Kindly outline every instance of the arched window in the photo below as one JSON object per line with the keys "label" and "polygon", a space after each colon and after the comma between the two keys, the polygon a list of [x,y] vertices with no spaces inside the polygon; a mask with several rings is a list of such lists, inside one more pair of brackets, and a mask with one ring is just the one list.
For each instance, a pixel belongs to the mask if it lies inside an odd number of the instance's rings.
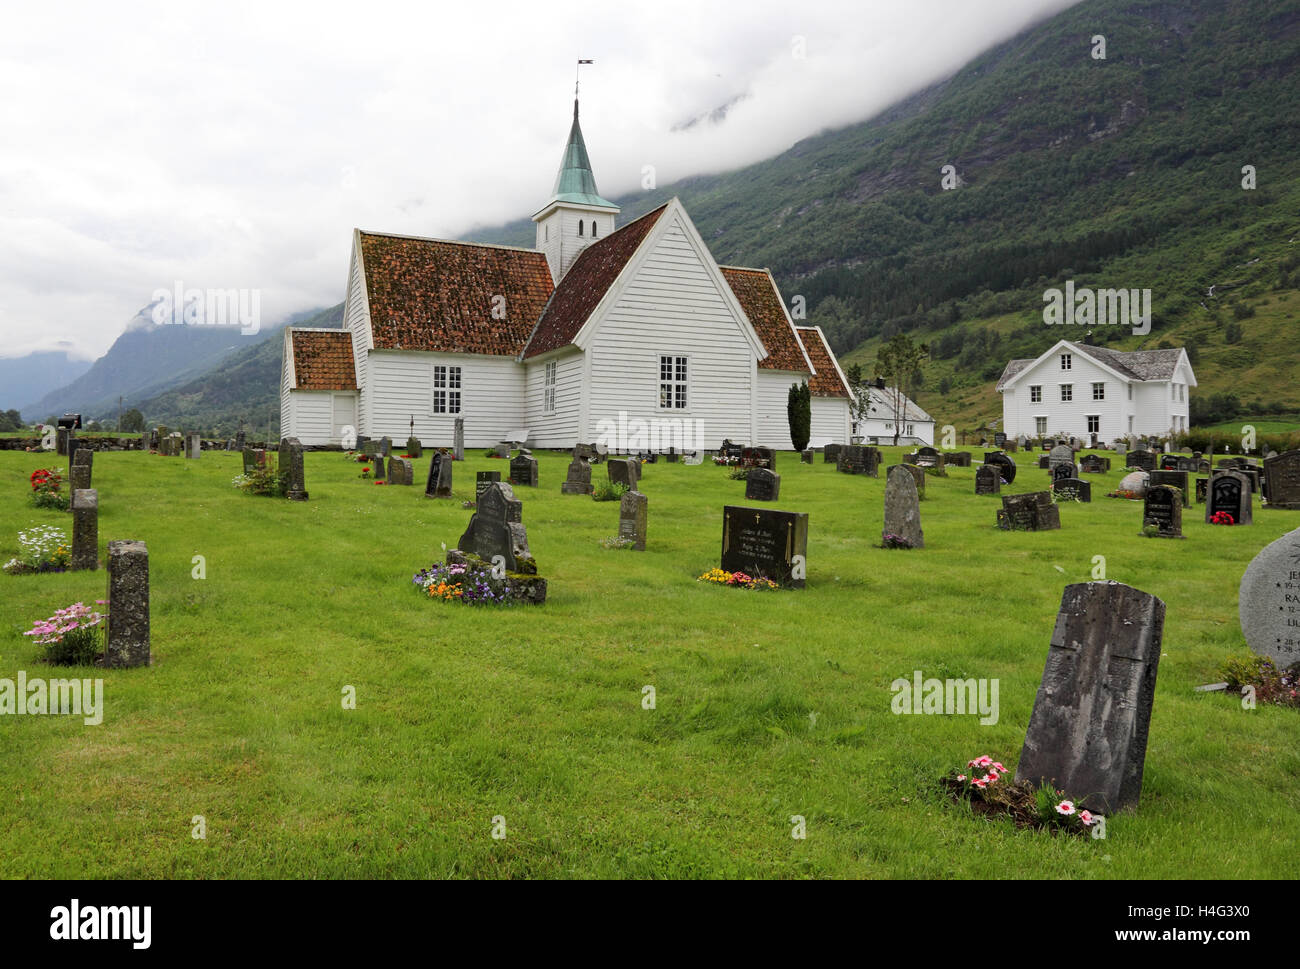
{"label": "arched window", "polygon": [[596,227],[597,223],[593,218],[591,225],[591,237],[595,238],[597,234]]}
{"label": "arched window", "polygon": [[578,233],[579,237],[583,237],[583,221],[579,219],[578,224]]}

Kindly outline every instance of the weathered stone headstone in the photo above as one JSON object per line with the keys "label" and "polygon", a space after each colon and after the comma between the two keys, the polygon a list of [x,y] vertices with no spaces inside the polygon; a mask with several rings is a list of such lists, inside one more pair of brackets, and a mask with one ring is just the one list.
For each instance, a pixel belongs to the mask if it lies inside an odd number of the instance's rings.
{"label": "weathered stone headstone", "polygon": [[72,442],[74,439],[74,430],[69,427],[58,427],[56,430],[56,453],[60,456],[69,456],[73,446]]}
{"label": "weathered stone headstone", "polygon": [[624,485],[630,489],[637,488],[639,466],[631,459],[610,458],[607,463],[607,471],[608,479],[611,483]]}
{"label": "weathered stone headstone", "polygon": [[73,522],[72,547],[69,568],[73,570],[96,570],[98,566],[98,498],[97,491],[93,489],[72,491],[71,509]]}
{"label": "weathered stone headstone", "polygon": [[1067,464],[1058,464],[1051,468],[1051,476],[1053,481],[1065,479],[1077,479],[1078,475],[1078,468],[1072,463]]}
{"label": "weathered stone headstone", "polygon": [[1050,470],[1050,457],[1047,453],[1039,454],[1038,463],[1039,469]]}
{"label": "weathered stone headstone", "polygon": [[1195,488],[1196,502],[1204,504],[1207,501],[1209,477],[1197,477],[1195,480]]}
{"label": "weathered stone headstone", "polygon": [[585,458],[576,454],[567,469],[566,479],[562,484],[561,490],[562,494],[576,494],[589,495],[593,493],[593,488],[591,482],[591,466]]}
{"label": "weathered stone headstone", "polygon": [[406,451],[411,459],[418,459],[422,457],[422,443],[418,437],[411,436],[406,443]]}
{"label": "weathered stone headstone", "polygon": [[1017,467],[1014,461],[1008,456],[1000,452],[985,453],[984,465],[993,465],[998,471],[1003,481],[1008,484],[1014,483]]}
{"label": "weathered stone headstone", "polygon": [[145,666],[150,664],[150,597],[148,551],[145,541],[118,540],[108,542],[107,570],[108,574],[108,608],[106,665],[115,668]]}
{"label": "weathered stone headstone", "polygon": [[721,552],[721,568],[730,572],[742,572],[753,577],[761,577],[796,588],[804,588],[806,581],[806,565],[808,522],[808,514],[740,506],[725,506]]}
{"label": "weathered stone headstone", "polygon": [[999,494],[1001,486],[1001,477],[996,467],[991,465],[983,465],[976,470],[975,479],[975,494],[982,495]]}
{"label": "weathered stone headstone", "polygon": [[197,459],[201,457],[201,435],[197,432],[190,432],[185,437],[185,444],[184,455],[186,459]]}
{"label": "weathered stone headstone", "polygon": [[243,473],[246,475],[253,473],[257,466],[262,462],[265,452],[248,447],[242,448]]}
{"label": "weathered stone headstone", "polygon": [[1209,523],[1213,515],[1220,512],[1230,514],[1235,525],[1248,525],[1253,523],[1252,498],[1248,476],[1236,471],[1221,471],[1211,478],[1206,492],[1204,521]]}
{"label": "weathered stone headstone", "polygon": [[402,485],[409,486],[413,485],[413,465],[411,460],[395,456],[390,459],[388,469],[388,485]]}
{"label": "weathered stone headstone", "polygon": [[867,445],[846,445],[838,449],[837,471],[850,474],[863,474],[877,478],[880,459],[880,453],[875,447]]}
{"label": "weathered stone headstone", "polygon": [[996,447],[1000,449],[1006,446],[1007,440],[1007,433],[1000,431],[994,433],[994,443]]}
{"label": "weathered stone headstone", "polygon": [[1144,502],[1143,523],[1144,530],[1148,525],[1155,525],[1158,529],[1157,537],[1174,538],[1181,538],[1182,495],[1177,487],[1170,485],[1153,485],[1148,487]]}
{"label": "weathered stone headstone", "polygon": [[1188,482],[1188,473],[1180,471],[1161,469],[1149,472],[1148,487],[1153,487],[1159,485],[1168,485],[1179,489],[1182,503],[1184,507],[1191,507],[1192,497]]}
{"label": "weathered stone headstone", "polygon": [[836,444],[826,444],[823,449],[823,463],[834,463],[838,464],[839,457],[842,445]]}
{"label": "weathered stone headstone", "polygon": [[907,466],[900,465],[890,469],[886,481],[884,500],[884,524],[882,532],[882,544],[889,547],[900,542],[910,548],[923,548],[924,543],[919,506],[919,496],[915,478]]}
{"label": "weathered stone headstone", "polygon": [[1153,452],[1143,449],[1139,449],[1128,453],[1127,458],[1127,466],[1149,472],[1157,469],[1157,457]]}
{"label": "weathered stone headstone", "polygon": [[814,451],[811,449],[806,449],[800,453],[801,463],[813,465],[814,459]]}
{"label": "weathered stone headstone", "polygon": [[85,446],[84,442],[74,440],[75,445],[71,462],[69,467],[74,467],[80,465],[84,465],[87,469],[87,475],[89,476],[93,470],[94,451]]}
{"label": "weathered stone headstone", "polygon": [[[78,490],[90,489],[92,485],[92,466],[84,463],[79,464],[74,462],[69,468],[69,490],[74,493]],[[78,449],[77,454],[84,453]]]}
{"label": "weathered stone headstone", "polygon": [[886,467],[886,481],[896,468],[901,468],[913,478],[914,485],[919,497],[923,499],[925,495],[926,483],[926,477],[924,469],[920,466],[907,464]]}
{"label": "weathered stone headstone", "polygon": [[278,462],[278,470],[280,474],[287,475],[285,487],[287,499],[298,501],[308,501],[308,493],[305,488],[304,458],[302,445],[296,437],[283,438],[279,446]]}
{"label": "weathered stone headstone", "polygon": [[476,475],[475,498],[476,503],[490,484],[501,482],[501,471],[478,471]]}
{"label": "weathered stone headstone", "polygon": [[357,434],[356,436],[354,448],[358,453],[368,454],[375,453],[372,451],[368,451],[366,447],[372,440],[367,435]]}
{"label": "weathered stone headstone", "polygon": [[385,457],[381,454],[375,456],[372,462],[373,467],[372,472],[374,480],[378,481],[387,479],[387,473]]}
{"label": "weathered stone headstone", "polygon": [[[521,520],[522,502],[516,499],[509,484],[494,482],[489,484],[479,498],[466,530],[458,544],[459,550],[471,553],[492,564],[498,555],[504,560],[504,569],[513,572],[535,572],[526,532]],[[450,463],[452,455],[441,455]]]}
{"label": "weathered stone headstone", "polygon": [[742,449],[741,460],[741,467],[762,467],[771,469],[775,468],[776,453],[773,449],[764,447],[750,447]]}
{"label": "weathered stone headstone", "polygon": [[528,454],[522,453],[511,460],[509,468],[509,476],[512,484],[521,486],[536,487],[538,483],[538,461]]}
{"label": "weathered stone headstone", "polygon": [[1285,670],[1300,662],[1300,528],[1284,535],[1261,550],[1246,569],[1239,587],[1239,614],[1242,633],[1251,649],[1258,654],[1272,658],[1280,669]]}
{"label": "weathered stone headstone", "polygon": [[384,436],[379,443],[379,454],[386,458],[391,456],[392,452],[392,439],[388,436]]}
{"label": "weathered stone headstone", "polygon": [[648,497],[634,489],[625,493],[620,500],[620,516],[618,537],[633,541],[633,550],[645,550],[648,512]]}
{"label": "weathered stone headstone", "polygon": [[1129,586],[1112,581],[1071,584],[1065,588],[1015,778],[1036,786],[1047,783],[1089,810],[1109,813],[1138,806],[1164,626],[1165,604],[1155,597]]}
{"label": "weathered stone headstone", "polygon": [[945,452],[943,458],[945,466],[968,468],[972,466],[972,456],[970,452],[964,451],[960,452]]}
{"label": "weathered stone headstone", "polygon": [[453,444],[453,448],[452,453],[455,460],[460,461],[464,461],[464,420],[461,416],[454,419]]}
{"label": "weathered stone headstone", "polygon": [[430,468],[427,480],[425,498],[452,498],[453,456],[444,452],[438,451],[433,453],[431,457]]}
{"label": "weathered stone headstone", "polygon": [[380,442],[368,439],[364,439],[359,446],[360,450],[365,456],[373,458],[380,454]]}
{"label": "weathered stone headstone", "polygon": [[1048,455],[1049,462],[1048,464],[1049,470],[1053,471],[1053,478],[1057,468],[1063,466],[1069,466],[1073,469],[1074,461],[1074,451],[1067,445],[1061,444],[1052,448]]}
{"label": "weathered stone headstone", "polygon": [[1118,486],[1118,490],[1132,493],[1137,497],[1145,497],[1149,483],[1149,472],[1139,470],[1128,473],[1121,480]]}
{"label": "weathered stone headstone", "polygon": [[1109,459],[1098,455],[1085,455],[1080,462],[1080,472],[1094,474],[1098,473],[1107,473],[1110,469],[1110,463]]}
{"label": "weathered stone headstone", "polygon": [[1002,497],[1003,506],[998,513],[998,527],[1005,530],[1028,531],[1053,530],[1060,528],[1059,510],[1052,500],[1049,492],[1043,491]]}
{"label": "weathered stone headstone", "polygon": [[1269,507],[1290,510],[1300,509],[1300,450],[1290,450],[1264,460],[1263,471],[1267,481],[1267,498]]}
{"label": "weathered stone headstone", "polygon": [[1058,478],[1053,481],[1052,490],[1058,500],[1069,500],[1090,503],[1091,499],[1091,483],[1080,479],[1079,478]]}
{"label": "weathered stone headstone", "polygon": [[745,500],[774,501],[779,499],[781,476],[765,467],[756,467],[749,470],[746,480]]}

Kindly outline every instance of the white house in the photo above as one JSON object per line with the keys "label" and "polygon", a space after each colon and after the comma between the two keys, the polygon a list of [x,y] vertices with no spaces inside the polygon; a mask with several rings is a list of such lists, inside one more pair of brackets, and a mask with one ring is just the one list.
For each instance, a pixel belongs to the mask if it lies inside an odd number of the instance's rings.
{"label": "white house", "polygon": [[[489,446],[527,430],[532,446],[567,448],[578,442],[603,442],[613,451],[715,448],[724,438],[788,450],[791,446],[786,410],[789,387],[806,379],[814,393],[814,424],[835,441],[847,440],[849,397],[834,388],[844,378],[825,340],[800,339],[769,270],[718,266],[677,198],[616,229],[617,206],[598,195],[574,103],[572,126],[552,196],[535,215],[535,248],[487,245],[354,230],[344,318],[353,378],[303,379],[305,356],[319,354],[317,331],[294,329],[287,334],[282,383],[282,431],[307,443],[338,442],[348,413],[339,394],[355,393],[354,427],[359,434],[405,440],[413,420],[416,436],[429,445],[451,444],[455,418],[463,418],[467,446]],[[331,394],[329,429],[322,425],[325,393]],[[342,359],[341,348],[331,343],[331,369]]]}
{"label": "white house", "polygon": [[935,420],[908,397],[879,382],[860,386],[859,392],[864,398],[865,411],[853,425],[853,435],[876,439],[883,443],[892,443],[897,429],[899,445],[934,445]]}
{"label": "white house", "polygon": [[1095,433],[1099,442],[1132,436],[1159,436],[1188,429],[1189,391],[1197,383],[1184,348],[1124,352],[1062,340],[1038,358],[1014,360],[1007,365],[996,387],[1003,397],[1003,430],[1010,436],[1074,436],[1085,440]]}

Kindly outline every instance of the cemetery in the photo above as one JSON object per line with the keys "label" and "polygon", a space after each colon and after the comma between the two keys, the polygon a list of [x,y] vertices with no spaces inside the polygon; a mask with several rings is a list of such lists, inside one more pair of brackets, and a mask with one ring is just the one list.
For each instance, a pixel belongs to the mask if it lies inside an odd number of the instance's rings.
{"label": "cemetery", "polygon": [[[1292,451],[1267,460],[1201,472],[1151,451],[1058,451],[1041,470],[1036,452],[974,452],[972,461],[911,447],[825,446],[821,457],[730,445],[686,461],[502,446],[455,453],[452,441],[360,442],[357,455],[307,449],[292,439],[233,449],[200,447],[168,431],[164,450],[0,452],[1,714],[13,712],[16,675],[103,678],[103,723],[62,716],[0,716],[10,822],[0,834],[6,874],[15,877],[532,877],[1287,878],[1300,829],[1295,800],[1300,708],[1286,698],[1300,654],[1300,494]],[[946,683],[995,682],[1000,709],[988,720],[917,700],[916,716],[895,716],[890,685],[920,669]],[[1029,786],[1046,782],[1061,793],[1037,825]],[[82,664],[96,642],[95,666],[47,666],[60,647]],[[1141,466],[1132,501],[1104,500]],[[486,834],[496,814],[515,832],[502,842]],[[791,816],[806,818],[808,838],[791,841]],[[194,815],[206,819],[206,841],[189,837]],[[1239,687],[1255,684],[1259,702],[1246,705]],[[594,500],[612,482],[618,501]]]}

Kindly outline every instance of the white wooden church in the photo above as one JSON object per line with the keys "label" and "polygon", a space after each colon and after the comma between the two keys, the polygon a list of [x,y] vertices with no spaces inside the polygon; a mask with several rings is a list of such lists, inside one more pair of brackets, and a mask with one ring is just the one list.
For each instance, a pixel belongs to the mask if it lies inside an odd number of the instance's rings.
{"label": "white wooden church", "polygon": [[488,446],[527,433],[531,446],[554,449],[600,440],[614,452],[641,448],[608,438],[609,427],[658,427],[660,448],[716,448],[722,440],[791,449],[786,399],[791,385],[808,380],[812,396],[812,439],[847,443],[850,433],[849,385],[819,327],[795,327],[769,270],[718,266],[677,198],[618,228],[619,207],[599,195],[579,124],[576,98],[572,124],[552,196],[535,214],[536,245],[530,249],[354,230],[343,329],[286,329],[281,390],[281,432],[309,444],[340,443],[348,426],[371,438],[407,439],[411,427],[426,446],[451,445],[455,418],[464,418],[466,446]]}

